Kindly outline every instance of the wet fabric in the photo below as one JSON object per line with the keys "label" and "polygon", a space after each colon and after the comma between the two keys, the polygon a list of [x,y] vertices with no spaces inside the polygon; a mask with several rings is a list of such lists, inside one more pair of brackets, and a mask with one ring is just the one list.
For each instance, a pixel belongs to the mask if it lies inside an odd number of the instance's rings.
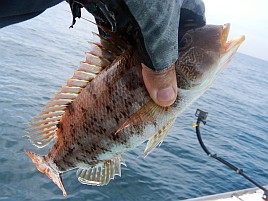
{"label": "wet fabric", "polygon": [[[163,71],[176,61],[179,56],[178,48],[179,40],[179,30],[181,34],[189,29],[205,25],[205,8],[202,0],[170,0],[166,1],[150,0],[68,0],[74,17],[71,27],[75,22],[75,18],[81,16],[80,9],[84,7],[93,14],[97,22],[113,31],[117,31],[123,35],[128,31],[129,25],[132,25],[132,32],[127,35],[133,34],[138,45],[138,49],[142,62],[150,68],[156,71]],[[23,2],[16,0],[2,0],[0,10],[0,28],[15,23],[29,19],[38,15],[48,8],[62,2],[61,0],[40,0],[36,1],[32,0],[24,0]],[[101,34],[106,34],[100,30]]]}
{"label": "wet fabric", "polygon": [[200,0],[171,0],[165,1],[147,0],[142,2],[142,4],[140,0],[125,0],[131,12],[137,21],[141,29],[146,49],[149,55],[153,65],[149,67],[157,71],[161,71],[167,68],[177,60],[178,56],[178,37],[179,25],[180,21],[181,9],[185,9],[191,11],[193,15],[198,17],[194,17],[200,21],[199,26],[205,25],[205,19],[204,15],[205,11],[204,3]]}
{"label": "wet fabric", "polygon": [[1,0],[0,13],[0,28],[2,28],[9,25],[30,19],[40,14],[48,8],[54,6],[59,3],[63,1],[61,0]]}
{"label": "wet fabric", "polygon": [[[148,0],[144,1],[136,0],[101,0],[103,1],[92,0],[88,1],[84,0],[69,0],[72,10],[76,8],[71,2],[75,2],[79,1],[87,10],[93,14],[98,24],[99,24],[121,35],[133,35],[137,43],[140,57],[143,63],[155,71],[162,71],[168,68],[177,60],[179,55],[178,51],[179,37],[179,31],[181,35],[191,28],[201,27],[205,25],[205,8],[202,0],[174,0],[164,1]],[[76,13],[73,17],[79,17],[79,12]],[[104,32],[99,28],[100,33],[106,36]],[[130,26],[132,26],[132,33],[128,31]]]}

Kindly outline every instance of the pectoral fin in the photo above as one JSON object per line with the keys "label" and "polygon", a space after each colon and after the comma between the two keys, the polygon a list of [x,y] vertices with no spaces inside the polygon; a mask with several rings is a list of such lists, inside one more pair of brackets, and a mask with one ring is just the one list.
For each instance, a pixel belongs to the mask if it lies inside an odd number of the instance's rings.
{"label": "pectoral fin", "polygon": [[153,150],[156,146],[161,144],[168,133],[168,132],[174,123],[176,119],[177,118],[172,118],[174,119],[169,120],[166,125],[163,126],[155,135],[151,137],[147,143],[147,145],[144,151],[143,155],[146,156],[153,151]]}
{"label": "pectoral fin", "polygon": [[125,165],[123,158],[119,155],[114,158],[114,159],[102,162],[93,167],[89,168],[80,168],[77,170],[77,174],[76,174],[79,181],[83,184],[98,186],[100,186],[107,185],[111,179],[114,179],[114,176],[117,175],[121,176],[121,164]]}
{"label": "pectoral fin", "polygon": [[139,110],[127,119],[120,127],[117,131],[116,134],[118,133],[125,128],[126,128],[133,125],[138,125],[142,123],[150,122],[154,122],[160,115],[163,115],[166,110],[167,109],[156,104],[151,100]]}

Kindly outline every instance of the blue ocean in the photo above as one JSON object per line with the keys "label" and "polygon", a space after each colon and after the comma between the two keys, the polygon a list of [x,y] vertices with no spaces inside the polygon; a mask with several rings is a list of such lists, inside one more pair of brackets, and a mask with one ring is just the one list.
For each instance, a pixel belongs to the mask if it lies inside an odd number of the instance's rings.
{"label": "blue ocean", "polygon": [[145,158],[139,157],[145,147],[144,145],[124,155],[128,167],[123,167],[122,178],[118,176],[105,187],[95,187],[83,185],[78,182],[74,170],[63,175],[63,180],[69,196],[63,198],[62,193],[54,183],[38,171],[23,150],[27,149],[45,155],[49,149],[38,149],[31,145],[27,139],[22,137],[26,132],[27,124],[33,116],[38,114],[46,103],[66,82],[67,78],[72,76],[74,70],[85,57],[84,52],[88,51],[90,47],[87,41],[92,39],[91,31],[96,31],[96,27],[84,20],[79,20],[74,29],[69,29],[72,19],[67,3],[63,3],[49,10],[32,20],[0,29],[0,200],[41,200],[84,200],[97,201],[106,200],[129,201],[174,201],[253,187],[253,185],[246,181],[242,177],[205,154],[198,143],[192,123],[196,122],[195,112],[197,108],[207,111],[209,115],[205,126],[201,125],[201,131],[205,143],[211,152],[216,153],[241,168],[251,177],[263,185],[268,185],[268,135],[267,131],[268,123],[268,62],[238,53],[229,66],[217,80],[215,84],[182,115],[177,119],[175,125],[163,143]]}

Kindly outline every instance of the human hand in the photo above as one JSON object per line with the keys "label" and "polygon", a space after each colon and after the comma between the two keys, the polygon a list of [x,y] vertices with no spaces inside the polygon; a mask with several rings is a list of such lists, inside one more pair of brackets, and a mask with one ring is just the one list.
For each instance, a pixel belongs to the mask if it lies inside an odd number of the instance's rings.
{"label": "human hand", "polygon": [[172,105],[176,99],[177,95],[177,84],[175,68],[175,64],[171,65],[172,66],[162,72],[156,72],[147,67],[146,65],[142,64],[142,73],[144,82],[148,92],[149,92],[150,96],[156,104],[165,107]]}

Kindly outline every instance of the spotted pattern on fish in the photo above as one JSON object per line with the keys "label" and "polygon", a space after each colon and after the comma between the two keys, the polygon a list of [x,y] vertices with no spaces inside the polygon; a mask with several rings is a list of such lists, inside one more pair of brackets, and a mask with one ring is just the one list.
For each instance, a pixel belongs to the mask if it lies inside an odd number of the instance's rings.
{"label": "spotted pattern on fish", "polygon": [[[38,144],[39,140],[33,140],[41,134],[41,145],[44,146],[51,142],[57,136],[56,142],[46,156],[42,156],[26,151],[39,170],[44,173],[56,183],[66,196],[67,194],[62,183],[61,174],[66,171],[78,168],[77,175],[78,179],[82,184],[105,186],[116,175],[121,175],[121,164],[125,164],[121,154],[134,148],[148,140],[144,154],[146,155],[162,142],[178,116],[211,85],[219,72],[228,62],[243,40],[243,38],[233,42],[233,46],[228,44],[229,49],[224,48],[222,40],[225,35],[223,26],[214,26],[210,25],[187,32],[191,37],[190,44],[184,44],[188,47],[181,50],[181,56],[175,65],[178,82],[178,95],[174,104],[168,109],[156,105],[151,99],[143,83],[140,60],[134,45],[123,50],[113,43],[111,46],[122,53],[106,67],[103,66],[93,80],[81,82],[73,79],[75,85],[81,84],[81,90],[77,90],[76,86],[67,86],[62,89],[63,91],[52,100],[47,110],[36,119],[32,128],[34,133],[31,139]],[[90,59],[93,63],[89,64],[82,63],[83,67],[87,66],[90,68],[96,64],[103,65],[108,61],[99,60],[91,54]],[[73,95],[66,94],[65,90],[77,91],[76,97],[72,100]],[[76,72],[75,77],[85,76],[88,80],[87,74]],[[109,49],[109,39],[104,39],[105,48]],[[51,129],[56,127],[56,134],[46,134]],[[222,52],[223,48],[228,52]]]}

